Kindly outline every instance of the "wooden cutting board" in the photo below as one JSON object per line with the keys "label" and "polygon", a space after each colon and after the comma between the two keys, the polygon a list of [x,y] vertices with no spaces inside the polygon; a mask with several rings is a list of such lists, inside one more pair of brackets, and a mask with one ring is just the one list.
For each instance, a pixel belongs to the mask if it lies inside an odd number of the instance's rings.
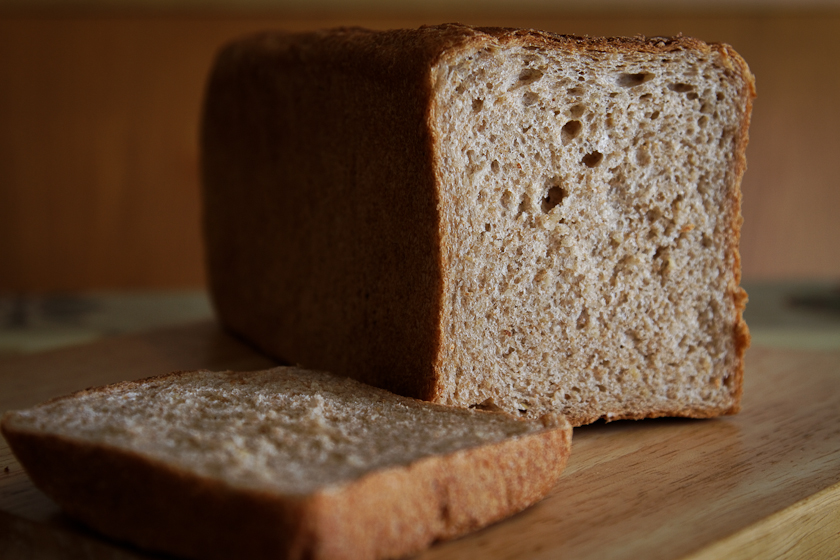
{"label": "wooden cutting board", "polygon": [[[756,348],[748,352],[743,410],[738,416],[709,420],[655,420],[602,423],[575,429],[572,456],[560,483],[546,500],[510,519],[459,540],[437,545],[419,557],[425,560],[466,558],[581,558],[676,559],[832,557],[840,556],[840,354]],[[215,324],[206,322],[149,333],[116,338],[76,348],[0,361],[0,411],[31,406],[43,400],[81,388],[187,369],[260,369],[274,363],[221,332]],[[0,558],[139,558],[147,555],[98,537],[64,517],[50,500],[34,488],[4,442],[0,440]]]}

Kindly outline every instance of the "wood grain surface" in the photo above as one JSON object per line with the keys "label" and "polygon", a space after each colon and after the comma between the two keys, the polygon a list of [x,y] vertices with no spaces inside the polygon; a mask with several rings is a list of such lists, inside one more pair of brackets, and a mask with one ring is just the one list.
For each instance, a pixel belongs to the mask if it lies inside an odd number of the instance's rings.
{"label": "wood grain surface", "polygon": [[[590,425],[575,430],[572,457],[561,481],[546,500],[512,518],[457,541],[439,544],[420,556],[424,559],[465,558],[628,558],[672,559],[833,557],[840,551],[840,353],[758,349],[748,352],[743,411],[738,416],[702,421],[665,419]],[[185,369],[260,369],[273,363],[206,322],[144,334],[116,338],[86,346],[0,361],[0,410],[27,407],[51,397],[84,387]],[[143,554],[96,537],[60,514],[56,506],[32,485],[4,442],[0,442],[0,557],[136,558]]]}
{"label": "wood grain surface", "polygon": [[414,17],[362,14],[337,17],[271,14],[264,17],[227,15],[90,14],[0,13],[0,291],[35,292],[66,290],[200,286],[204,281],[200,232],[197,135],[204,82],[217,47],[237,36],[270,27],[298,30],[357,24],[374,28],[410,27],[456,20],[471,24],[534,27],[564,33],[599,35],[671,35],[679,33],[732,44],[749,63],[757,78],[758,96],[755,107],[744,189],[743,267],[745,279],[788,278],[837,278],[840,274],[840,220],[836,219],[840,198],[835,179],[840,175],[840,109],[840,73],[834,71],[840,52],[840,14],[837,10],[817,13],[749,12],[699,16],[604,14],[596,16],[444,12]]}

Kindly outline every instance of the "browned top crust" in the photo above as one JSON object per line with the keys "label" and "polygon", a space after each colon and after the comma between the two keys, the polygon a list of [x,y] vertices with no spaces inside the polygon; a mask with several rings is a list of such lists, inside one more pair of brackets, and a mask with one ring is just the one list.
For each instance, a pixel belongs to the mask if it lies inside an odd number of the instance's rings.
{"label": "browned top crust", "polygon": [[[263,32],[254,35],[249,39],[240,39],[227,47],[228,51],[251,52],[262,49],[277,52],[287,51],[291,57],[303,62],[317,60],[321,64],[332,65],[346,71],[370,73],[371,77],[402,76],[413,78],[418,70],[427,70],[449,51],[492,44],[501,46],[516,45],[563,49],[571,51],[591,51],[609,53],[665,53],[683,50],[693,50],[705,53],[715,50],[725,53],[749,87],[745,94],[750,98],[755,98],[755,81],[746,63],[730,45],[723,43],[708,43],[696,38],[679,35],[671,37],[637,35],[633,37],[596,37],[554,33],[540,30],[499,27],[474,27],[458,23],[449,23],[410,29],[379,31],[358,27],[341,27],[325,30],[295,33]],[[351,67],[345,66],[348,61],[356,63]]]}
{"label": "browned top crust", "polygon": [[[440,53],[474,43],[516,44],[599,52],[628,53],[638,52],[661,53],[687,49],[709,52],[713,49],[732,49],[724,43],[708,43],[696,38],[679,35],[670,37],[637,35],[632,37],[596,37],[554,33],[542,30],[501,27],[475,27],[457,23],[438,24],[414,29],[399,29],[380,31],[357,27],[340,27],[324,30],[290,33],[271,31],[254,34],[250,39],[240,39],[231,44],[247,45],[253,42],[259,42],[265,47],[277,49],[287,48],[305,50],[325,44],[325,50],[337,54],[348,47],[368,50],[375,58],[403,59],[407,53],[420,53],[415,56],[434,60]],[[735,52],[731,51],[729,55],[740,58]]]}

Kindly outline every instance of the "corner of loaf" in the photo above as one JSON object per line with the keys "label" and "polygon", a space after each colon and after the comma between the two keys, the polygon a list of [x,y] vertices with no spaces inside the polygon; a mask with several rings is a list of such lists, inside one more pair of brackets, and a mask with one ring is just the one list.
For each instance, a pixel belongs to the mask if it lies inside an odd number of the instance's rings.
{"label": "corner of loaf", "polygon": [[278,358],[343,374],[408,395],[460,406],[492,405],[530,418],[561,411],[575,423],[669,415],[705,417],[738,411],[747,331],[741,315],[745,299],[739,284],[740,185],[754,85],[746,64],[728,47],[685,38],[647,40],[574,38],[538,32],[451,25],[400,31],[339,30],[296,35],[267,34],[237,43],[218,62],[208,88],[202,139],[206,237],[211,287],[222,322]]}

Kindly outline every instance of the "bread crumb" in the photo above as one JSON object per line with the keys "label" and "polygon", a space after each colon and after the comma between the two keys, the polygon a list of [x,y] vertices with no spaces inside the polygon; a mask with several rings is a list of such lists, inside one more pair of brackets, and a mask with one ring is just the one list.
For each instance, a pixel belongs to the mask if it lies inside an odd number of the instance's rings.
{"label": "bread crumb", "polygon": [[[542,426],[500,414],[488,415],[453,407],[440,407],[394,395],[348,379],[324,373],[283,367],[250,373],[234,373],[202,371],[166,376],[135,384],[125,383],[73,398],[61,399],[19,414],[19,426],[35,426],[55,434],[117,446],[185,467],[202,476],[223,476],[232,483],[301,496],[326,485],[352,480],[375,470],[483,445],[542,430]],[[423,433],[430,437],[410,438],[412,433]]]}

